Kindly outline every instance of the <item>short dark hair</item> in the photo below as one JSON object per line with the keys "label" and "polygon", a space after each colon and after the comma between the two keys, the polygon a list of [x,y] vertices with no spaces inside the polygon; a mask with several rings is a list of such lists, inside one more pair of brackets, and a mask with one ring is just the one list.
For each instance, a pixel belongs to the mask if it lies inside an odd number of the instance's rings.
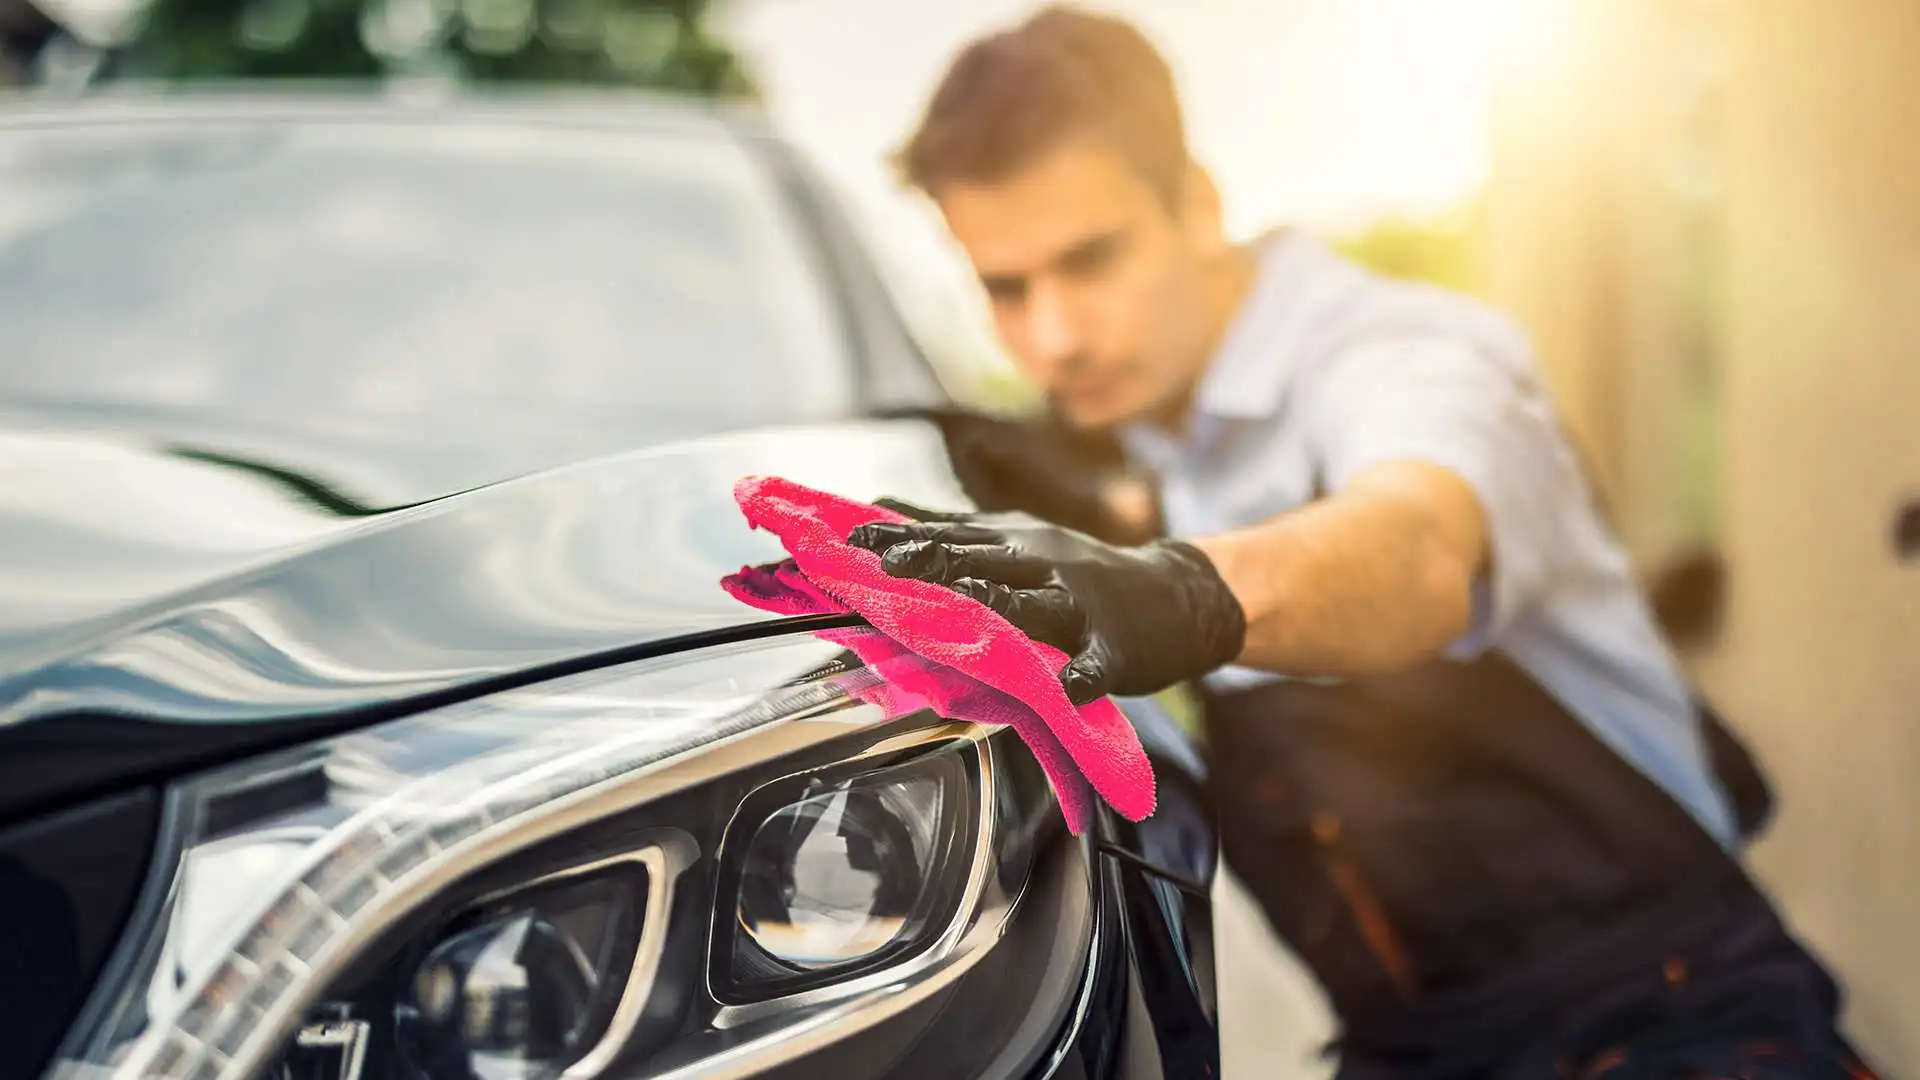
{"label": "short dark hair", "polygon": [[1090,135],[1109,144],[1148,182],[1170,209],[1178,208],[1189,159],[1186,134],[1171,70],[1162,55],[1136,28],[1120,19],[1056,4],[1042,9],[1023,23],[975,40],[959,54],[936,89],[921,123],[894,159],[907,183],[931,194],[947,182],[997,182],[1073,135]]}

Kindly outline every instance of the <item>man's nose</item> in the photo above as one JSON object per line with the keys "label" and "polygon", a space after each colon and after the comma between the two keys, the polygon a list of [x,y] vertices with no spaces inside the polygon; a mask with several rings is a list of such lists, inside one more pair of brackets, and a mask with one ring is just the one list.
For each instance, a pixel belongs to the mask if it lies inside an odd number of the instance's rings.
{"label": "man's nose", "polygon": [[1044,365],[1049,372],[1056,372],[1081,350],[1082,344],[1077,326],[1066,297],[1057,285],[1045,281],[1033,283],[1028,298],[1028,343],[1034,359]]}

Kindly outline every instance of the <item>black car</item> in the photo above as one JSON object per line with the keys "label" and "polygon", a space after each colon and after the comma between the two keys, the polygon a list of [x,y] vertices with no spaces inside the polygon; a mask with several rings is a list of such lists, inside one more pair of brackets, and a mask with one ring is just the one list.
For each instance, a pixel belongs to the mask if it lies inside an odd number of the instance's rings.
{"label": "black car", "polygon": [[966,504],[940,426],[891,414],[951,397],[829,186],[749,115],[659,99],[288,97],[213,95],[11,106],[0,126],[0,913],[0,1076],[529,1080],[675,1076],[1132,1077],[1217,1075],[1209,907],[1215,838],[1179,728],[1151,701],[1127,701],[1159,775],[1159,813],[1138,826],[1108,815],[1084,838],[1069,837],[1034,761],[1010,732],[873,704],[901,672],[863,665],[822,631],[861,632],[853,617],[769,618],[723,593],[723,576],[782,555],[775,539],[747,530],[729,492],[737,477],[768,472],[851,496]]}

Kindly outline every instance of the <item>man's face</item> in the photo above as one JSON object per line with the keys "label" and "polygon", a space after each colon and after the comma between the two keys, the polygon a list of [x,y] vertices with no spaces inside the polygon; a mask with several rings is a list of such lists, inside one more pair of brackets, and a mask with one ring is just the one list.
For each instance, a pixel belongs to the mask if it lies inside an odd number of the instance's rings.
{"label": "man's face", "polygon": [[1120,155],[1091,140],[1069,142],[1004,179],[990,183],[953,183],[938,190],[936,199],[949,227],[969,257],[989,295],[1000,335],[1025,374],[1046,392],[1063,418],[1080,427],[1103,427],[1180,407],[1206,359],[1205,243],[1188,212],[1175,213]]}

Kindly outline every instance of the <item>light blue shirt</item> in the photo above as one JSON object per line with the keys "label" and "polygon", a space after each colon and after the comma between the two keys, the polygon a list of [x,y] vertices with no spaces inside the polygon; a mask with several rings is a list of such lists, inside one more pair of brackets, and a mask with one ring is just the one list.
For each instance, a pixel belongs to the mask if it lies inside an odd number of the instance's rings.
{"label": "light blue shirt", "polygon": [[[1179,437],[1141,423],[1120,433],[1130,457],[1156,473],[1169,533],[1197,536],[1256,524],[1342,486],[1366,468],[1392,460],[1421,460],[1448,468],[1476,491],[1489,523],[1492,560],[1476,591],[1472,626],[1447,652],[1462,661],[1498,646],[1606,744],[1667,791],[1726,847],[1738,842],[1730,805],[1709,764],[1699,720],[1688,687],[1634,579],[1628,559],[1605,522],[1534,372],[1531,346],[1522,331],[1496,312],[1461,295],[1375,276],[1300,233],[1283,230],[1259,241],[1257,278],[1197,388],[1190,420]],[[1212,684],[1231,687],[1281,677],[1244,668],[1226,668],[1208,677]]]}

